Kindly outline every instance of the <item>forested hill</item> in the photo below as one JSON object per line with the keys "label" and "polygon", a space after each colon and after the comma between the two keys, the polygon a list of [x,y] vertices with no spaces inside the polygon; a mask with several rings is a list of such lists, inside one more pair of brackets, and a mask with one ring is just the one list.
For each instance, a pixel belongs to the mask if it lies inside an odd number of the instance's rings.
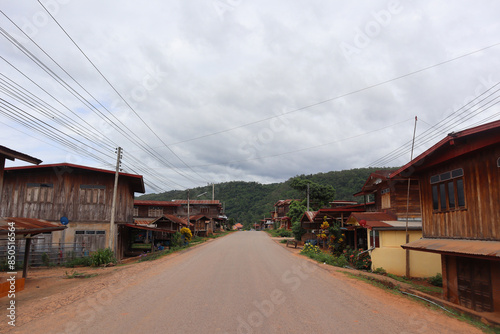
{"label": "forested hill", "polygon": [[[306,194],[293,189],[290,186],[292,178],[284,182],[269,184],[262,184],[255,182],[234,181],[217,184],[215,186],[215,199],[219,200],[224,204],[226,215],[230,218],[234,218],[238,223],[247,224],[252,223],[265,217],[269,217],[274,205],[278,200],[285,199],[304,199]],[[295,176],[323,185],[330,185],[335,188],[335,200],[361,200],[361,198],[356,198],[351,195],[361,190],[370,173],[384,168],[363,168],[359,169],[355,169],[308,175],[301,175]],[[149,194],[138,197],[137,199],[146,200],[162,200],[187,199],[187,191],[179,191],[175,190],[157,194]],[[190,199],[211,199],[212,193],[212,186],[190,189]],[[206,192],[208,193],[197,198],[196,196]]]}

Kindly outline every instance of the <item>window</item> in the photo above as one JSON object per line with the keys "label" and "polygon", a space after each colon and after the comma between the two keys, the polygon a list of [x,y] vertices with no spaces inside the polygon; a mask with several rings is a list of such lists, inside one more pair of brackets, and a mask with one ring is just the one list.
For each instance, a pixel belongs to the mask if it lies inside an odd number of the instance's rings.
{"label": "window", "polygon": [[381,193],[381,208],[383,209],[387,209],[391,207],[390,190],[390,188],[385,188],[387,189],[383,189],[380,193]]}
{"label": "window", "polygon": [[102,185],[80,185],[80,204],[105,204],[105,194],[106,186]]}
{"label": "window", "polygon": [[446,211],[458,209],[465,207],[465,193],[463,179],[463,169],[460,168],[437,175],[431,176],[430,180],[432,192],[432,205],[434,211]]}
{"label": "window", "polygon": [[373,230],[369,233],[371,233],[371,247],[379,248],[380,246],[380,242],[379,231],[377,230]]}
{"label": "window", "polygon": [[139,208],[138,206],[134,206],[133,211],[133,215],[134,217],[138,217],[139,215]]}
{"label": "window", "polygon": [[148,209],[148,217],[156,217],[163,216],[163,207],[154,206],[150,206]]}
{"label": "window", "polygon": [[30,202],[49,203],[53,201],[53,184],[45,183],[27,183],[26,192],[26,202]]}

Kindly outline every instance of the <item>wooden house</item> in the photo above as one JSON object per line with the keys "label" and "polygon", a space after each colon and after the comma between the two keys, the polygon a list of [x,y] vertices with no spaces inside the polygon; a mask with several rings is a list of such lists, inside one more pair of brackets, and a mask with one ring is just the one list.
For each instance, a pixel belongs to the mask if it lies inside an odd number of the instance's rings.
{"label": "wooden house", "polygon": [[[359,213],[352,213],[345,225],[347,229],[354,231],[355,248],[371,249],[372,269],[381,267],[390,273],[398,275],[407,275],[411,277],[429,277],[441,272],[440,257],[433,254],[423,254],[416,252],[408,253],[408,272],[406,252],[400,246],[406,243],[406,223],[408,219],[408,235],[410,240],[422,238],[422,228],[419,192],[419,182],[415,179],[408,180],[397,175],[390,175],[395,171],[381,170],[370,174],[361,191],[353,195],[374,198],[374,204],[366,207],[367,212]],[[347,237],[352,237],[352,233],[346,233]]]}
{"label": "wooden house", "polygon": [[[0,216],[34,218],[60,223],[64,221],[68,222],[65,232],[52,232],[52,242],[85,244],[86,250],[91,251],[108,247],[110,224],[115,172],[89,167],[65,163],[56,164],[5,168],[4,183],[1,198]],[[124,236],[121,232],[125,224],[133,221],[133,209],[134,193],[145,193],[144,185],[142,176],[132,174],[120,173],[117,191],[115,222],[118,228],[118,235]],[[118,258],[123,253],[123,239],[119,237],[116,249]]]}
{"label": "wooden house", "polygon": [[493,312],[498,316],[500,312],[500,120],[462,131],[451,133],[426,151],[392,174],[399,177],[407,177],[419,180],[423,229],[423,238],[402,246],[407,249],[440,254],[442,259],[443,285],[444,298],[449,301],[480,312]]}
{"label": "wooden house", "polygon": [[[342,229],[347,229],[346,224],[348,217],[354,212],[363,212],[367,209],[365,204],[358,204],[355,202],[349,202],[341,201],[345,204],[339,205],[337,200],[337,203],[332,205],[332,207],[319,209],[318,211],[308,211],[304,213],[300,221],[302,228],[307,231],[302,237],[302,241],[316,239],[316,236],[319,231],[321,225],[325,219],[330,224],[338,224]],[[348,233],[351,241],[351,247],[354,247],[354,238],[349,235],[352,233]]]}
{"label": "wooden house", "polygon": [[287,216],[290,208],[291,203],[299,200],[291,199],[287,199],[285,200],[281,200],[277,201],[274,205],[274,209],[271,213],[271,220],[279,225],[283,229],[291,230],[292,227],[291,218]]}
{"label": "wooden house", "polygon": [[[225,217],[222,211],[222,205],[219,200],[189,200],[189,215],[190,227],[195,235],[206,236],[211,234],[215,231],[219,229]],[[134,200],[134,217],[136,220],[151,221],[164,215],[170,215],[183,218],[187,220],[188,214],[188,200],[159,201],[139,200]]]}

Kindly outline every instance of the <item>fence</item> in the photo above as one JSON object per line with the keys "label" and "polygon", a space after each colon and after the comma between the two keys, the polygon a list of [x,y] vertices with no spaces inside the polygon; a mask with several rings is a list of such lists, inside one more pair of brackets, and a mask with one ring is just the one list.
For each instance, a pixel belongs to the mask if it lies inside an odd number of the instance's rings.
{"label": "fence", "polygon": [[[29,266],[34,267],[58,265],[64,265],[65,263],[74,259],[89,256],[89,250],[86,248],[85,243],[32,243],[30,247]],[[16,243],[16,266],[21,267],[24,261],[25,245],[25,240],[18,240]],[[0,270],[5,270],[7,261],[7,245],[0,240]]]}

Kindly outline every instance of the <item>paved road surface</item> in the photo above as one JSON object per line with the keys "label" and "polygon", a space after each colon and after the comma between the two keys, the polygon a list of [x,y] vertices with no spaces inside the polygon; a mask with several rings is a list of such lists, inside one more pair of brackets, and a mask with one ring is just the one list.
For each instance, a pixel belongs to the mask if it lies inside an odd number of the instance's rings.
{"label": "paved road surface", "polygon": [[293,254],[274,242],[263,232],[238,232],[192,249],[175,257],[166,257],[154,262],[154,266],[135,277],[124,277],[112,287],[102,290],[98,294],[72,304],[56,314],[31,322],[16,330],[28,333],[448,333],[469,333],[480,332],[475,329],[412,301],[339,274],[334,275],[313,262]]}

